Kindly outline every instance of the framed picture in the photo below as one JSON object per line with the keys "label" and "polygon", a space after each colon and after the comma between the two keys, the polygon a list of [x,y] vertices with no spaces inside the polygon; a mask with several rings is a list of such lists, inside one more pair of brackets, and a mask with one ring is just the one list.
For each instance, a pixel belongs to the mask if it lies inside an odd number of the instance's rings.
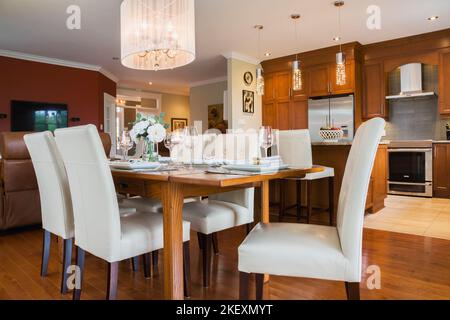
{"label": "framed picture", "polygon": [[209,105],[208,108],[208,129],[216,129],[222,132],[222,133],[226,133],[226,131],[228,128],[228,121],[224,120],[224,115],[223,117],[224,109],[224,105],[222,104],[218,104],[216,105]]}
{"label": "framed picture", "polygon": [[253,74],[251,72],[247,71],[246,73],[245,71],[244,78],[244,83],[248,86],[250,86],[252,84],[253,80]]}
{"label": "framed picture", "polygon": [[245,113],[249,113],[253,114],[254,112],[254,92],[252,91],[243,90],[243,112]]}
{"label": "framed picture", "polygon": [[171,131],[175,131],[176,130],[185,128],[188,124],[188,120],[185,118],[171,118]]}

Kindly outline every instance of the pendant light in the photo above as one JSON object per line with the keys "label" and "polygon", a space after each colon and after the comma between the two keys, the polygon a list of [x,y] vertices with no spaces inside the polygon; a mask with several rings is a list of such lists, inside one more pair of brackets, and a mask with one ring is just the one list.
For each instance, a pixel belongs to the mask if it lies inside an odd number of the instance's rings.
{"label": "pendant light", "polygon": [[338,34],[339,44],[339,51],[336,55],[336,84],[339,85],[345,85],[346,83],[346,72],[345,68],[346,60],[345,54],[342,50],[342,46],[341,25],[341,7],[344,6],[344,1],[335,1],[334,6],[338,8],[338,28],[339,36]]}
{"label": "pendant light", "polygon": [[[264,95],[264,89],[265,85],[264,78],[263,70],[261,66],[258,66],[256,70],[256,94],[261,96]],[[264,27],[261,25],[256,25],[254,28],[257,30],[258,34],[258,42],[257,47],[258,53],[257,51],[258,58],[258,60],[260,56],[260,52],[261,32]]]}
{"label": "pendant light", "polygon": [[142,70],[156,70],[172,69],[186,65],[194,61],[196,56],[195,45],[195,10],[194,0],[123,0],[120,8],[121,22],[121,62],[125,67]]}
{"label": "pendant light", "polygon": [[[292,83],[293,89],[294,91],[298,91],[302,89],[302,73],[301,69],[300,62],[298,59],[298,54],[296,54],[296,58],[295,59],[292,63]],[[291,18],[294,22],[295,34],[295,43],[299,42],[298,41],[297,25],[297,21],[301,18],[299,14],[293,14],[292,13]]]}

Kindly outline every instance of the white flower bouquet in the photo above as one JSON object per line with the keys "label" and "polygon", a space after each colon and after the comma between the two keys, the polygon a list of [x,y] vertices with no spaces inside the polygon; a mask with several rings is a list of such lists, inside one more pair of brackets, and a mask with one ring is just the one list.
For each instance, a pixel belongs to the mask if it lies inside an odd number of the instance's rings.
{"label": "white flower bouquet", "polygon": [[[134,121],[133,127],[130,131],[130,135],[133,142],[137,144],[141,141],[145,142],[147,147],[143,155],[147,155],[150,161],[158,161],[158,154],[157,145],[164,140],[168,126],[163,120],[165,114],[161,113],[159,116],[155,115],[146,117],[142,117],[141,113],[137,113],[137,119],[135,123]],[[155,152],[155,145],[156,147],[156,155]]]}

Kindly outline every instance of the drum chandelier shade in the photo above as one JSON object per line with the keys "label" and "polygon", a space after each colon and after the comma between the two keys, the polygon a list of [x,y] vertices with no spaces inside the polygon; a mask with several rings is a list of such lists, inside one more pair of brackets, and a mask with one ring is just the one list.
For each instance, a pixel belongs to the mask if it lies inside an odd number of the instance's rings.
{"label": "drum chandelier shade", "polygon": [[142,70],[159,70],[172,69],[186,65],[194,61],[196,56],[195,47],[195,7],[194,0],[124,0],[121,5],[121,62],[125,67]]}

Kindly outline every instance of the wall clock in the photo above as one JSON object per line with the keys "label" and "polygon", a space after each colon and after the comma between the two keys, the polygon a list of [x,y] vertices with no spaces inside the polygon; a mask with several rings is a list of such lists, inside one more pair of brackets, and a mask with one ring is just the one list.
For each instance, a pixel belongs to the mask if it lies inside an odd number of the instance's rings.
{"label": "wall clock", "polygon": [[244,83],[248,86],[252,84],[253,80],[253,75],[252,73],[247,71],[246,73],[245,71],[244,78]]}

